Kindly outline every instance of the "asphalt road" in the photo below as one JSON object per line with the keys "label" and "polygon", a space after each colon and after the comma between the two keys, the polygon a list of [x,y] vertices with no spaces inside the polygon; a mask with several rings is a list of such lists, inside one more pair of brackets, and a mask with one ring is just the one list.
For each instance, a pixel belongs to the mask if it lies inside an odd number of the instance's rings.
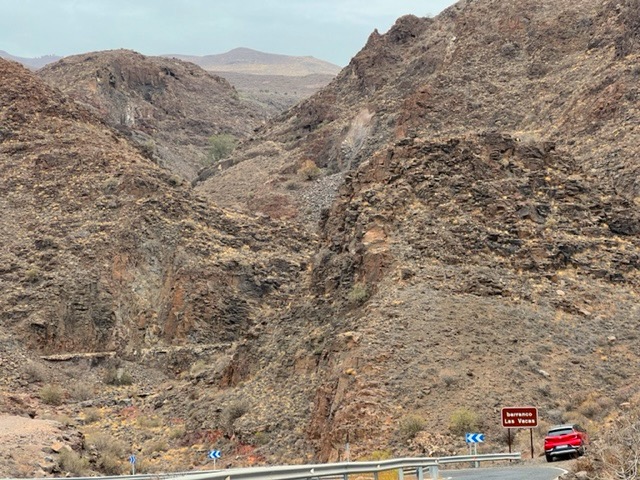
{"label": "asphalt road", "polygon": [[[459,470],[446,470],[441,468],[439,472],[441,479],[488,480],[552,480],[565,473],[565,470],[555,467],[539,466],[541,467],[516,467],[494,468],[483,468]],[[428,474],[425,474],[425,478],[428,478]]]}

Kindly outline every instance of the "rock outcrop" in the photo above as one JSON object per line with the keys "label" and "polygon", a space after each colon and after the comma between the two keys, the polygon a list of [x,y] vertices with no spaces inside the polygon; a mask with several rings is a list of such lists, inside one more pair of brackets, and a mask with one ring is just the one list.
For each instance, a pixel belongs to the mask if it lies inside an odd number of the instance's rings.
{"label": "rock outcrop", "polygon": [[131,138],[144,155],[183,178],[192,180],[200,170],[210,163],[208,156],[209,138],[215,134],[230,134],[241,140],[248,138],[267,117],[266,111],[255,104],[241,100],[236,90],[223,78],[207,72],[193,64],[175,59],[144,56],[129,50],[113,50],[70,56],[40,69],[38,75],[73,98],[85,104],[99,116]]}
{"label": "rock outcrop", "polygon": [[16,64],[2,61],[0,71],[0,160],[3,181],[0,187],[2,259],[2,322],[5,328],[22,334],[26,343],[46,352],[115,350],[130,354],[145,345],[226,342],[239,339],[259,315],[266,297],[281,303],[303,269],[312,241],[295,228],[220,210],[194,195],[187,182],[150,162],[122,136],[87,109],[70,101]]}

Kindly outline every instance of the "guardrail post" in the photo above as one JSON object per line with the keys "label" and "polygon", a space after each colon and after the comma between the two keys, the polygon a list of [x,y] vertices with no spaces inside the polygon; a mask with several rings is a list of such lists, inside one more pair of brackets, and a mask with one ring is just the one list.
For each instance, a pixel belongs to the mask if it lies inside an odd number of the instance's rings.
{"label": "guardrail post", "polygon": [[401,468],[398,469],[397,479],[400,480],[404,480],[404,470]]}
{"label": "guardrail post", "polygon": [[348,473],[344,473],[343,476],[343,480],[348,480]]}
{"label": "guardrail post", "polygon": [[438,466],[436,465],[430,467],[430,471],[431,477],[432,480],[437,480],[439,472],[438,471]]}
{"label": "guardrail post", "polygon": [[418,467],[416,471],[416,474],[417,480],[424,480],[424,476],[423,467]]}
{"label": "guardrail post", "polygon": [[374,472],[373,473],[374,480],[379,480],[378,472],[376,471]]}

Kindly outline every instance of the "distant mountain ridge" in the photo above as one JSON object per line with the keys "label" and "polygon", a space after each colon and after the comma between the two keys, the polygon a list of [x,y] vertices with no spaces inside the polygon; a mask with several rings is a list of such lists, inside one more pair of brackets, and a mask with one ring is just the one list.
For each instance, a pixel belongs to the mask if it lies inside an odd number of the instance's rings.
{"label": "distant mountain ridge", "polygon": [[0,58],[2,58],[20,63],[32,70],[36,70],[43,67],[48,64],[60,60],[62,57],[54,55],[47,55],[39,57],[32,58],[20,57],[12,55],[5,51],[0,50]]}
{"label": "distant mountain ridge", "polygon": [[[293,56],[263,52],[247,48],[240,47],[221,54],[214,54],[201,56],[184,54],[167,54],[159,56],[170,58],[174,58],[194,63],[208,71],[243,73],[262,75],[273,75],[302,76],[318,74],[336,76],[342,68],[332,63],[309,56]],[[33,58],[16,56],[0,49],[0,58],[19,62],[32,70],[36,70],[59,60],[64,57],[55,55],[47,55]]]}
{"label": "distant mountain ridge", "polygon": [[167,57],[176,58],[194,63],[207,70],[218,72],[228,72],[270,75],[302,76],[315,74],[336,75],[342,70],[340,66],[309,56],[295,56],[267,53],[247,48],[236,48],[225,53],[204,56],[174,55],[162,55]]}

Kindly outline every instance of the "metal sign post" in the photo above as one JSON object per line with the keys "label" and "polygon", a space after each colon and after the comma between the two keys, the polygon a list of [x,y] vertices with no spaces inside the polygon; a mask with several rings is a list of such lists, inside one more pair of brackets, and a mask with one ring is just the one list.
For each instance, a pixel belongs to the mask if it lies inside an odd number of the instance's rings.
{"label": "metal sign post", "polygon": [[533,433],[533,428],[538,427],[538,411],[536,407],[526,406],[528,407],[504,407],[501,411],[501,420],[502,426],[509,429],[509,452],[511,452],[511,447],[510,428],[530,428],[531,450],[531,458],[534,458]]}
{"label": "metal sign post", "polygon": [[[477,455],[477,443],[484,442],[485,438],[484,434],[480,433],[465,433],[465,440],[469,447],[469,455]],[[476,460],[474,463],[475,468],[479,468],[479,462]],[[472,444],[473,446],[473,454],[472,451]]]}
{"label": "metal sign post", "polygon": [[213,460],[214,464],[214,471],[216,468],[216,461],[221,458],[221,452],[218,450],[213,449],[208,452],[208,458]]}
{"label": "metal sign post", "polygon": [[135,475],[135,472],[136,456],[132,454],[132,455],[129,456],[129,461],[131,464],[132,471],[132,475]]}

